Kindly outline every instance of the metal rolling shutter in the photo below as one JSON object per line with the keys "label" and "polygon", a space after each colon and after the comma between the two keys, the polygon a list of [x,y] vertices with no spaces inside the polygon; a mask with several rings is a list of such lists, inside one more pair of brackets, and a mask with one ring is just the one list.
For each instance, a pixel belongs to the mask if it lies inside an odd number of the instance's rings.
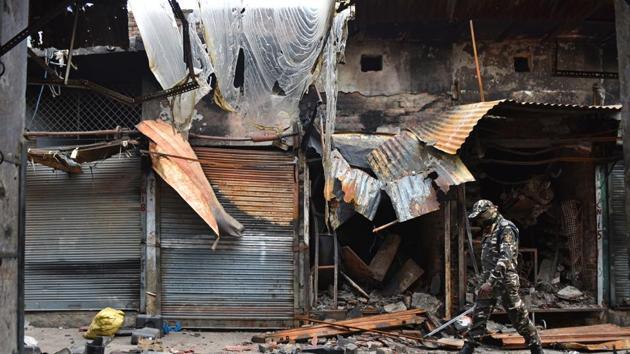
{"label": "metal rolling shutter", "polygon": [[161,307],[163,318],[183,320],[188,327],[233,328],[270,328],[290,325],[294,315],[294,262],[295,222],[297,215],[297,187],[294,157],[284,152],[211,148],[195,148],[196,152],[218,198],[226,210],[246,227],[242,238],[222,237],[215,251],[210,250],[214,238],[213,233],[172,188],[162,181],[159,193],[162,291]]}
{"label": "metal rolling shutter", "polygon": [[626,221],[625,204],[624,166],[623,162],[618,162],[613,168],[609,176],[609,215],[610,243],[609,247],[611,259],[611,293],[613,306],[625,306],[630,305],[630,239],[627,230]]}
{"label": "metal rolling shutter", "polygon": [[107,160],[98,162],[92,168],[84,167],[82,174],[72,175],[41,165],[29,166],[27,176],[25,275],[25,304],[27,310],[77,310],[100,309],[107,306],[124,309],[138,309],[140,292],[140,259],[142,230],[140,200],[141,170],[139,158],[114,157]]}

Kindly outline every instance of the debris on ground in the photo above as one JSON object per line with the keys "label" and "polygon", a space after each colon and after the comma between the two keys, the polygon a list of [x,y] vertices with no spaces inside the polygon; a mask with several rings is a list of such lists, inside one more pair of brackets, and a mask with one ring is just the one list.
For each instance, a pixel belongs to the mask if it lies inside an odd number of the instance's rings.
{"label": "debris on ground", "polygon": [[562,299],[567,300],[573,301],[577,300],[583,296],[583,293],[578,289],[572,286],[567,286],[557,292],[557,296]]}
{"label": "debris on ground", "polygon": [[438,313],[438,312],[442,306],[442,302],[434,296],[424,293],[416,292],[412,294],[411,303],[411,307],[416,308],[420,308],[424,309],[428,312],[433,313]]}
{"label": "debris on ground", "polygon": [[[610,345],[611,341],[621,345],[626,343],[630,344],[630,327],[622,327],[612,324],[601,324],[598,325],[571,327],[543,330],[539,332],[543,346],[562,344],[566,346],[570,349],[576,349],[579,347],[588,350],[588,344],[594,350],[600,347]],[[524,338],[515,333],[509,334],[497,334],[491,334],[491,338],[498,341],[503,349],[512,349],[525,348],[526,344]],[[615,349],[630,349],[630,345],[626,348],[618,347]],[[595,345],[599,343],[599,347]]]}

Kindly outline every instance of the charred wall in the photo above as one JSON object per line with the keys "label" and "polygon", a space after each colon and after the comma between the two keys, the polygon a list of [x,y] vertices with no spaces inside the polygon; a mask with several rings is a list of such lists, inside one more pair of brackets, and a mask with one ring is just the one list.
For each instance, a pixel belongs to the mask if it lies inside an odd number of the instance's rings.
{"label": "charred wall", "polygon": [[[450,105],[470,103],[479,101],[479,91],[476,77],[472,46],[467,42],[440,45],[394,40],[369,40],[356,35],[349,38],[344,62],[339,68],[339,94],[336,126],[338,131],[354,131],[373,132],[378,129],[387,131],[421,120],[433,111],[441,110]],[[593,43],[586,40],[527,40],[484,41],[477,43],[486,100],[511,98],[519,100],[574,104],[592,104],[594,83],[599,83],[605,90],[605,104],[619,103],[619,82],[615,79],[580,78],[555,76],[554,69],[599,72],[616,72],[616,48],[613,43]]]}

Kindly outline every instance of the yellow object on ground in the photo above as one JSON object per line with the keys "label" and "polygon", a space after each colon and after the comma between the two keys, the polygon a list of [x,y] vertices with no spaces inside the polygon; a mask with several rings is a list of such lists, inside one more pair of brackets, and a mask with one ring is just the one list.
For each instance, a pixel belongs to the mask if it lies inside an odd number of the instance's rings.
{"label": "yellow object on ground", "polygon": [[107,307],[96,314],[91,323],[87,331],[84,335],[85,338],[90,339],[94,339],[99,336],[112,336],[123,326],[125,313],[122,311]]}

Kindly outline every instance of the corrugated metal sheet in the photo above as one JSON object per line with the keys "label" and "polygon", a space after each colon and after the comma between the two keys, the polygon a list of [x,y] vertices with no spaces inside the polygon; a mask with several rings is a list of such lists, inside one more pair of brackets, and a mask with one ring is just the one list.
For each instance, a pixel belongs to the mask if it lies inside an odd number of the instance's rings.
{"label": "corrugated metal sheet", "polygon": [[140,292],[141,213],[140,198],[141,171],[139,158],[114,157],[97,163],[93,168],[84,166],[82,175],[69,175],[41,165],[29,166],[27,176],[25,275],[25,304],[27,310],[75,310],[100,309],[106,306],[127,309],[138,309]]}
{"label": "corrugated metal sheet", "polygon": [[373,172],[383,181],[393,181],[403,177],[418,174],[428,174],[430,157],[427,149],[422,149],[419,140],[410,132],[405,130],[393,138],[388,140],[372,151],[368,157],[368,162]]}
{"label": "corrugated metal sheet", "polygon": [[373,150],[368,157],[368,162],[376,175],[387,184],[385,189],[391,199],[399,220],[402,222],[438,209],[439,205],[431,181],[427,177],[434,172],[437,174],[436,183],[445,193],[451,186],[475,180],[472,175],[461,161],[458,156],[448,155],[427,146],[419,141],[412,132],[405,130]]}
{"label": "corrugated metal sheet", "polygon": [[537,116],[542,113],[546,114],[571,113],[579,114],[588,113],[597,113],[616,114],[621,111],[622,105],[602,106],[574,105],[531,102],[521,102],[513,100],[498,100],[457,106],[422,121],[416,125],[408,128],[423,142],[449,154],[456,154],[481,118],[488,114],[500,116],[507,116],[513,114]]}
{"label": "corrugated metal sheet", "polygon": [[195,327],[256,329],[291,325],[294,314],[294,261],[295,223],[297,219],[298,192],[294,157],[285,153],[273,151],[209,148],[194,148],[220,202],[228,212],[241,222],[245,228],[242,237],[223,236],[214,252],[210,248],[214,240],[214,233],[166,183],[161,182],[159,220],[161,248],[162,298],[162,313],[165,318],[182,320],[186,325]]}
{"label": "corrugated metal sheet", "polygon": [[326,177],[331,180],[325,185],[333,187],[333,191],[329,191],[326,195],[327,199],[330,200],[335,197],[339,200],[351,205],[354,210],[370,220],[374,218],[380,202],[382,182],[374,178],[367,173],[359,169],[352,168],[338,150],[331,151],[331,174]]}
{"label": "corrugated metal sheet", "polygon": [[435,190],[433,189],[431,179],[418,175],[412,176],[405,176],[394,182],[386,183],[385,189],[391,200],[399,222],[403,222],[439,209],[440,207]]}
{"label": "corrugated metal sheet", "polygon": [[624,167],[623,162],[619,162],[613,168],[609,176],[609,207],[610,243],[609,248],[611,252],[611,260],[612,300],[613,306],[625,306],[630,305],[630,240],[626,223],[625,202]]}

